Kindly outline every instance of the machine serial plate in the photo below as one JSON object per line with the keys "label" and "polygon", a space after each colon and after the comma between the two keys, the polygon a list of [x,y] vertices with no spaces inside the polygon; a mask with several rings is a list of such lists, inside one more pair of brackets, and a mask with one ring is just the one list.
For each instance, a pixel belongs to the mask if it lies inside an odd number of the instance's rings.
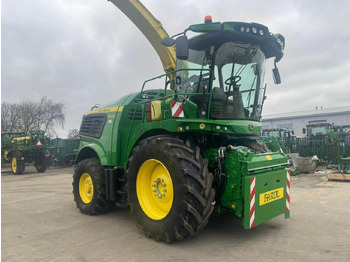
{"label": "machine serial plate", "polygon": [[262,193],[259,196],[259,204],[260,206],[274,201],[280,199],[284,197],[284,188],[283,187],[270,191]]}

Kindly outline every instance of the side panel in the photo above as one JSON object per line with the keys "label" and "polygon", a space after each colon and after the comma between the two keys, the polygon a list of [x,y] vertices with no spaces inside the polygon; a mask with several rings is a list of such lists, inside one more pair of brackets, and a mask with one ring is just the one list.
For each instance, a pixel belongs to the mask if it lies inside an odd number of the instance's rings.
{"label": "side panel", "polygon": [[120,103],[119,109],[118,109],[116,114],[109,120],[113,121],[113,125],[112,136],[110,140],[109,139],[110,145],[111,159],[110,166],[117,166],[124,165],[124,158],[125,158],[123,149],[125,149],[129,134],[130,130],[130,126],[131,122],[129,118],[130,110],[130,103],[134,100],[138,93],[133,93],[123,99]]}
{"label": "side panel", "polygon": [[113,121],[113,132],[111,140],[110,148],[111,152],[111,164],[116,166],[120,165],[121,159],[120,160],[121,154],[121,141],[125,138],[125,134],[124,130],[120,127],[120,123],[123,111],[124,111],[124,106],[120,106],[118,111],[117,114],[110,118],[109,121]]}
{"label": "side panel", "polygon": [[120,139],[118,135],[120,120],[122,114],[124,110],[124,104],[129,102],[138,93],[134,93],[125,96],[114,102],[97,109],[88,112],[84,115],[80,130],[80,141],[79,152],[76,161],[80,161],[85,158],[94,155],[93,150],[97,153],[103,166],[114,166],[118,165],[117,161],[118,145]]}

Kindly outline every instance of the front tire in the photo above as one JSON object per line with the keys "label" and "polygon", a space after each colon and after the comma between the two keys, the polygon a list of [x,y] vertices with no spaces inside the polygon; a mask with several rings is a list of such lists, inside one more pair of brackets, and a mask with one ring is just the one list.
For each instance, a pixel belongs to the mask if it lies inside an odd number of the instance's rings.
{"label": "front tire", "polygon": [[11,159],[11,169],[13,173],[13,174],[17,175],[22,173],[25,169],[25,165],[24,160],[20,159],[22,158],[22,154],[21,153],[16,151],[17,152],[13,152]]}
{"label": "front tire", "polygon": [[91,158],[80,161],[75,169],[73,177],[73,184],[72,182],[74,199],[76,205],[82,213],[90,215],[95,215],[105,213],[115,202],[106,200],[105,183],[104,171],[98,159]]}
{"label": "front tire", "polygon": [[213,211],[214,207],[212,203],[215,196],[215,191],[211,188],[213,177],[208,171],[207,164],[207,160],[203,159],[199,152],[199,149],[193,149],[185,145],[182,140],[168,136],[158,136],[144,139],[133,151],[128,163],[127,178],[127,188],[130,208],[132,214],[136,217],[137,223],[144,231],[146,236],[155,238],[155,240],[160,241],[172,242],[174,240],[181,240],[191,236],[203,229]]}

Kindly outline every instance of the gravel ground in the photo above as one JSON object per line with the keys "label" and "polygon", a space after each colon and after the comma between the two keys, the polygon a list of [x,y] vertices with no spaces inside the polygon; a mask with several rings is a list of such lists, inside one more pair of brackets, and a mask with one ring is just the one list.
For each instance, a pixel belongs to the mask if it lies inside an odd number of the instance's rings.
{"label": "gravel ground", "polygon": [[327,181],[326,171],[319,171],[315,173],[292,176],[291,197],[291,218],[286,220],[282,215],[250,230],[244,230],[237,219],[225,217],[213,217],[204,230],[193,238],[184,241],[168,244],[156,242],[152,239],[147,239],[135,225],[135,221],[129,217],[129,210],[116,208],[107,214],[96,216],[89,216],[81,214],[74,204],[72,190],[72,168],[50,169],[45,173],[39,175],[30,165],[22,175],[13,175],[8,168],[2,168],[1,179],[1,255],[2,261],[170,261],[349,261],[350,253],[350,210],[349,206],[350,194],[350,182],[341,182]]}

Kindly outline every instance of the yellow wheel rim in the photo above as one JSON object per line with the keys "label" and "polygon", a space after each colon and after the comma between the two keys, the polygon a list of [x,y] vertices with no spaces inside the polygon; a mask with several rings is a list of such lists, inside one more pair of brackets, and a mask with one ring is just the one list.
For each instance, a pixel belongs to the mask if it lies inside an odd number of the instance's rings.
{"label": "yellow wheel rim", "polygon": [[151,159],[144,162],[140,168],[137,176],[136,187],[137,197],[141,207],[145,214],[149,217],[154,220],[160,220],[166,217],[170,211],[173,203],[173,197],[174,197],[172,180],[170,175],[166,167],[159,161],[154,159]]}
{"label": "yellow wheel rim", "polygon": [[92,200],[94,191],[93,184],[91,176],[87,173],[83,173],[79,181],[79,193],[81,198],[84,203],[89,204],[91,201]]}
{"label": "yellow wheel rim", "polygon": [[12,170],[14,173],[17,171],[17,161],[15,157],[13,157],[11,162]]}

